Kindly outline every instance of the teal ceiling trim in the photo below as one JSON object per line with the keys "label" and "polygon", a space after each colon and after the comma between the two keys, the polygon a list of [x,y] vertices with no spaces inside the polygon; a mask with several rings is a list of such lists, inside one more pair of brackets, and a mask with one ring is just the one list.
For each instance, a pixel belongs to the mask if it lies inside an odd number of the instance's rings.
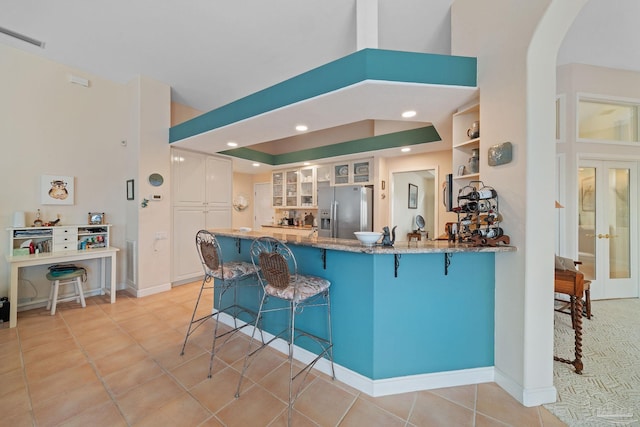
{"label": "teal ceiling trim", "polygon": [[331,145],[276,155],[271,155],[246,148],[241,148],[223,151],[222,154],[259,162],[274,166],[300,162],[317,160],[339,156],[369,152],[388,148],[401,147],[438,141],[442,140],[433,126],[425,127],[349,141]]}
{"label": "teal ceiling trim", "polygon": [[261,114],[359,83],[366,80],[374,80],[473,87],[477,86],[477,58],[373,49],[363,49],[235,101],[170,128],[169,143],[174,142],[234,123]]}

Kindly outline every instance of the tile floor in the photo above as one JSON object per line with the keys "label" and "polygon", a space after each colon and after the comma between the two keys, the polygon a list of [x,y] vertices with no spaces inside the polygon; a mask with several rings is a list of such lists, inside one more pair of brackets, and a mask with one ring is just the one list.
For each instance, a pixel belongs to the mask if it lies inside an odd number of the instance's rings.
{"label": "tile floor", "polygon": [[[285,356],[268,348],[251,367],[240,398],[233,398],[248,339],[240,333],[216,355],[213,378],[207,379],[211,325],[203,326],[190,339],[184,356],[178,355],[199,287],[199,282],[174,288],[169,292],[143,298],[134,298],[119,292],[117,302],[111,305],[105,297],[89,297],[85,309],[73,302],[60,304],[54,317],[42,308],[19,313],[17,329],[0,328],[0,425],[17,426],[281,426],[286,425],[287,386]],[[565,425],[543,407],[527,408],[522,406],[494,383],[449,388],[373,398],[323,374],[313,374],[307,380],[304,390],[295,404],[294,426],[560,426]]]}

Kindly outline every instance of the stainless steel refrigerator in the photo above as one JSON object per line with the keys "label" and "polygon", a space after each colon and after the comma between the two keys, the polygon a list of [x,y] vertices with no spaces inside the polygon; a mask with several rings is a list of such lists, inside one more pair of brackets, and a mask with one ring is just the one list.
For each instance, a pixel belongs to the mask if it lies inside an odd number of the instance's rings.
{"label": "stainless steel refrigerator", "polygon": [[373,186],[340,186],[332,187],[325,183],[320,183],[318,187],[318,214],[319,218],[318,233],[319,237],[330,237],[350,239],[355,239],[354,231],[373,231]]}

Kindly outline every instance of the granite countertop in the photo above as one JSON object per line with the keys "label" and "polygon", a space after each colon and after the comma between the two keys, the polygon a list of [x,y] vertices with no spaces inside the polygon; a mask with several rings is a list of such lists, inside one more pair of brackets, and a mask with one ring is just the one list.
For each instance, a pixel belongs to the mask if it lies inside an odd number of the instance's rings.
{"label": "granite countertop", "polygon": [[517,247],[504,245],[492,247],[480,247],[438,240],[434,241],[429,240],[423,241],[396,241],[393,247],[386,247],[379,245],[368,247],[362,245],[357,239],[343,239],[319,237],[312,237],[287,234],[285,229],[282,233],[278,230],[288,228],[301,229],[305,227],[279,226],[273,231],[241,231],[237,229],[211,229],[210,231],[216,235],[251,240],[264,236],[270,236],[283,241],[288,244],[351,252],[355,252],[375,254],[404,254],[437,253],[476,252],[509,252],[516,251]]}

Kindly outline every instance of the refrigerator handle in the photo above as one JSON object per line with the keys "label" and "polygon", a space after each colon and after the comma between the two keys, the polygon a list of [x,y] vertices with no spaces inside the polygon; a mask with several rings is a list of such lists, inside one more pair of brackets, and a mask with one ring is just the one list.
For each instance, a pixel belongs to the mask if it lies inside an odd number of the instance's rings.
{"label": "refrigerator handle", "polygon": [[338,220],[337,222],[338,203],[334,200],[332,203],[332,210],[331,214],[332,222],[331,220],[332,225],[331,236],[333,238],[337,237],[337,231],[338,229],[337,224]]}

